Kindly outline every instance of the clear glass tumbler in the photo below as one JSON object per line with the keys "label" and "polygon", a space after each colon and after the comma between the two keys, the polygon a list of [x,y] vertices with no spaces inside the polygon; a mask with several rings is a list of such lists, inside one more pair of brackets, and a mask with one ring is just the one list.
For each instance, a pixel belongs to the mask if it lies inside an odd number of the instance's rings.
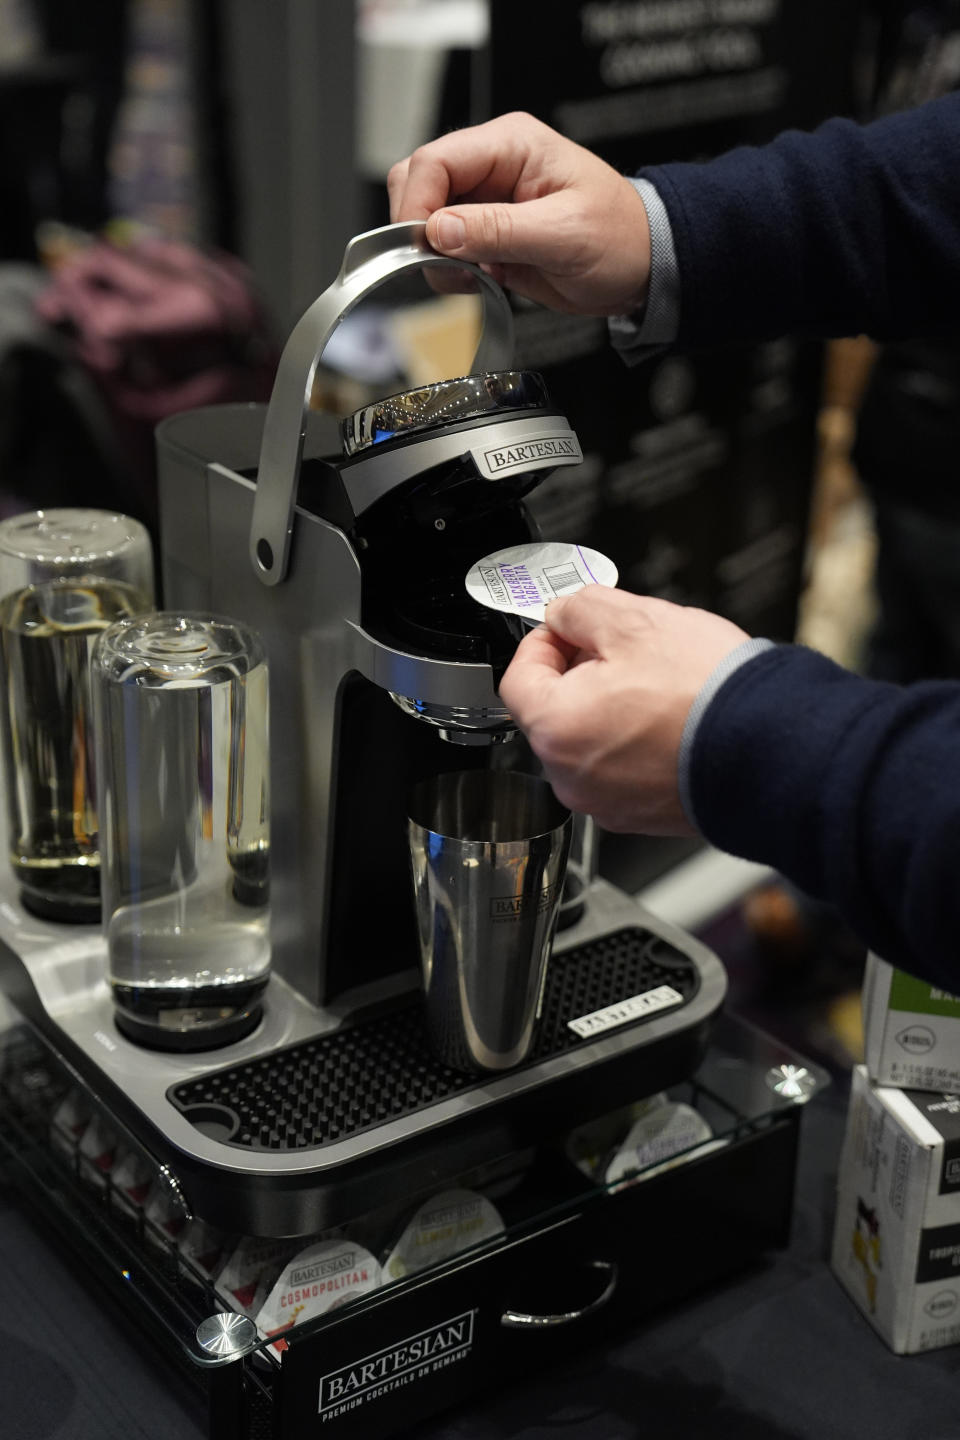
{"label": "clear glass tumbler", "polygon": [[8,819],[8,854],[25,906],[45,918],[71,921],[100,920],[100,864],[89,672],[90,651],[98,635],[116,620],[149,610],[154,604],[152,548],[148,532],[139,522],[118,513],[85,509],[56,509],[17,515],[0,523],[0,649],[3,677],[0,735]]}
{"label": "clear glass tumbler", "polygon": [[240,1038],[257,1024],[270,971],[268,672],[261,640],[251,629],[225,617],[159,612],[117,623],[102,634],[91,660],[101,823],[104,920],[116,1023],[127,1037],[156,1049],[205,1050]]}

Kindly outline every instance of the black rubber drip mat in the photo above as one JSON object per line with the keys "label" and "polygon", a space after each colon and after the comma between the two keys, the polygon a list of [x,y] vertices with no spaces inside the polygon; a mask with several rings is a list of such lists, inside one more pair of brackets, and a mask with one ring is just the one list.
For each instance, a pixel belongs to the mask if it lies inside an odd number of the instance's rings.
{"label": "black rubber drip mat", "polygon": [[[168,1098],[198,1130],[224,1143],[255,1150],[298,1151],[320,1147],[392,1121],[485,1083],[485,1078],[455,1071],[438,1060],[428,1045],[421,1007],[415,1000],[389,1012],[234,1067],[219,1070],[170,1088]],[[699,973],[692,960],[663,939],[639,927],[629,927],[552,958],[537,1045],[524,1068],[588,1043],[570,1029],[568,1022],[668,983],[688,1004],[699,988]],[[630,1021],[630,1025],[643,1025],[649,1016]]]}

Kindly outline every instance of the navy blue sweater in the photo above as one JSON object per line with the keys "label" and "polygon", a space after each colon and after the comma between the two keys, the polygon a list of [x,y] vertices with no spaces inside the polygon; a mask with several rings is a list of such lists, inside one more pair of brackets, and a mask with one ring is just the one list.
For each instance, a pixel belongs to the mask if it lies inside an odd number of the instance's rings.
{"label": "navy blue sweater", "polygon": [[690,348],[773,337],[790,333],[832,337],[868,334],[879,340],[960,332],[960,92],[866,126],[834,119],[811,134],[788,130],[767,147],[741,147],[710,162],[668,164],[639,172],[655,184],[670,217],[681,280],[680,346]]}
{"label": "navy blue sweater", "polygon": [[810,894],[835,903],[866,944],[889,961],[952,992],[960,991],[960,683],[932,682],[900,687],[855,676],[818,654],[798,646],[778,646],[745,663],[721,688],[698,727],[691,758],[690,789],[696,818],[706,838],[724,851],[773,866]]}
{"label": "navy blue sweater", "polygon": [[[923,683],[906,689],[862,679],[801,646],[779,646],[747,662],[721,687],[698,727],[691,758],[690,791],[696,818],[706,838],[725,851],[772,865],[811,894],[834,902],[869,946],[889,961],[953,992],[960,992],[960,683]],[[788,132],[765,148],[740,148],[710,163],[666,165],[641,172],[658,187],[673,228],[681,282],[680,347],[688,348],[795,333],[830,336],[867,333],[879,339],[960,332],[960,96],[953,95],[865,127],[836,119],[812,134]]]}

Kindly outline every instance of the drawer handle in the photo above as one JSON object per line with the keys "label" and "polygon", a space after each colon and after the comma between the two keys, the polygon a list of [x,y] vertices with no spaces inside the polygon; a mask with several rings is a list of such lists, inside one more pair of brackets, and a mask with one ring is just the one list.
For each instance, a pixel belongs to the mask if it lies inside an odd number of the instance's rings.
{"label": "drawer handle", "polygon": [[501,1325],[508,1328],[527,1329],[540,1329],[565,1325],[584,1318],[604,1307],[610,1300],[615,1292],[618,1281],[618,1271],[616,1263],[596,1260],[589,1262],[589,1268],[599,1271],[607,1277],[603,1291],[592,1302],[577,1310],[553,1314],[539,1315],[507,1310],[501,1316]]}

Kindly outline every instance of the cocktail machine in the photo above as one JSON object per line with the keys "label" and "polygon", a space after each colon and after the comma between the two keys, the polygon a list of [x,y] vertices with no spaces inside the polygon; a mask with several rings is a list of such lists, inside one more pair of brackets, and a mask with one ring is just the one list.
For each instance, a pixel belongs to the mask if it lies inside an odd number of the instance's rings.
{"label": "cocktail machine", "polygon": [[[208,1051],[138,1046],[114,1025],[100,933],[34,919],[9,895],[0,906],[3,984],[15,1018],[5,1074],[26,1115],[45,1082],[22,1077],[55,1073],[160,1173],[183,1214],[223,1234],[297,1249],[311,1237],[341,1235],[388,1200],[396,1210],[491,1176],[536,1199],[511,1211],[499,1238],[474,1252],[489,1268],[457,1258],[360,1299],[322,1323],[324,1374],[456,1313],[461,1350],[484,1373],[486,1306],[496,1309],[495,1326],[552,1326],[599,1306],[560,1302],[547,1317],[507,1310],[495,1277],[514,1274],[528,1240],[586,1254],[596,1233],[628,1249],[640,1202],[662,1220],[698,1204],[679,1168],[613,1194],[558,1165],[566,1137],[653,1095],[681,1087],[712,1098],[715,1145],[696,1149],[684,1174],[699,1175],[730,1230],[725,1263],[745,1248],[782,1239],[789,1219],[796,1105],[819,1081],[791,1081],[793,1057],[766,1040],[741,1043],[720,1013],[727,983],[721,964],[705,946],[594,876],[553,942],[534,1046],[521,1065],[480,1073],[452,1068],[432,1051],[425,1032],[406,826],[411,789],[443,772],[529,768],[531,759],[496,691],[521,632],[517,621],[473,602],[463,578],[479,557],[535,537],[523,498],[550,470],[582,460],[576,437],[536,374],[514,368],[511,311],[500,289],[482,270],[462,266],[483,296],[484,328],[471,373],[373,402],[342,424],[310,408],[317,367],[331,335],[357,304],[394,277],[428,273],[441,286],[452,264],[427,249],[422,224],[371,231],[349,244],[339,277],[297,324],[282,355],[270,406],[220,406],[172,417],[158,431],[164,606],[234,616],[261,635],[270,665],[270,880],[272,975],[250,1032]],[[205,1291],[215,1339],[178,1320],[190,1358],[223,1363],[263,1351],[251,1314],[230,1314],[223,1287]],[[278,1413],[319,1423],[310,1325],[300,1326],[273,1358]],[[426,1402],[373,1422],[388,1429],[445,1402],[447,1380],[437,1378]],[[710,1276],[700,1260],[658,1281],[664,1298]],[[594,1261],[606,1302],[626,1253]],[[624,1206],[612,1230],[600,1203]],[[755,1160],[758,1143],[769,1147],[774,1169]]]}

